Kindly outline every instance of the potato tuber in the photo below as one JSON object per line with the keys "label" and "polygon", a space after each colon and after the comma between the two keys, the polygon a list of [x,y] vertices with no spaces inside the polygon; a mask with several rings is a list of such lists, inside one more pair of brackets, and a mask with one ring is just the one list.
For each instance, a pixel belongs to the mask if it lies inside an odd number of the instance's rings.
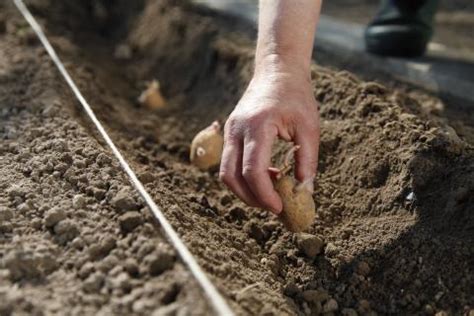
{"label": "potato tuber", "polygon": [[190,155],[190,162],[202,170],[207,170],[218,165],[219,165],[221,159],[223,147],[223,137],[221,133],[221,125],[215,120],[211,125],[198,133],[194,138],[191,144]]}
{"label": "potato tuber", "polygon": [[275,178],[274,185],[282,200],[283,204],[283,210],[279,217],[287,229],[293,232],[301,232],[307,230],[314,220],[315,216],[315,204],[312,195],[313,178],[299,184],[292,176],[285,175],[291,170],[290,162],[289,161],[292,154],[299,149],[299,146],[294,146],[287,154],[282,166],[277,170],[277,174]]}
{"label": "potato tuber", "polygon": [[147,89],[141,93],[141,94],[138,99],[139,102],[143,105],[152,110],[160,109],[166,107],[166,102],[160,91],[160,86],[158,81],[154,80],[153,81],[149,83]]}

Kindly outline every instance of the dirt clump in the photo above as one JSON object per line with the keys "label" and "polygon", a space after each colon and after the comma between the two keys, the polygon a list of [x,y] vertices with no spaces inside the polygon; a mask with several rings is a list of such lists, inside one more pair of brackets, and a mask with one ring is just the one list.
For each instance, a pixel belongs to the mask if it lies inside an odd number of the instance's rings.
{"label": "dirt clump", "polygon": [[316,256],[322,252],[324,246],[324,242],[320,237],[313,235],[305,233],[301,233],[296,236],[298,249],[304,253],[304,255],[311,259],[315,259]]}

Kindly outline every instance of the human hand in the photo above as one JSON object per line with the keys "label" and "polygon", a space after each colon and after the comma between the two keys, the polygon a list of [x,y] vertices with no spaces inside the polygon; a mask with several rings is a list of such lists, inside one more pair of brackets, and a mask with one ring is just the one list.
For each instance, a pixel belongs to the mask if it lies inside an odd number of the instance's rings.
{"label": "human hand", "polygon": [[296,179],[302,182],[315,176],[317,165],[319,141],[319,114],[317,102],[314,98],[308,72],[298,70],[294,67],[278,66],[273,65],[265,70],[256,72],[246,91],[225,124],[224,133],[224,149],[220,169],[220,178],[236,195],[250,206],[261,207],[269,210],[276,214],[280,213],[282,209],[282,201],[274,188],[268,168],[270,167],[272,146],[276,136],[300,146],[295,157],[296,164],[295,173]]}

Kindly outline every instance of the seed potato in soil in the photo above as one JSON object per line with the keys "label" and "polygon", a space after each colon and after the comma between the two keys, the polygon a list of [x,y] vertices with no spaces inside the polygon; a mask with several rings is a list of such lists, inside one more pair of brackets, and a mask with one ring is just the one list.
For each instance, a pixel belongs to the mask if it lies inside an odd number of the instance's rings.
{"label": "seed potato in soil", "polygon": [[[451,126],[427,110],[427,105],[441,101],[420,92],[417,98],[378,83],[361,81],[351,73],[312,66],[314,95],[320,103],[321,121],[320,163],[313,196],[317,217],[306,233],[290,233],[273,214],[245,206],[218,181],[217,171],[203,171],[189,163],[190,144],[195,135],[216,120],[223,123],[251,78],[254,41],[252,28],[183,1],[91,1],[33,0],[27,2],[78,85],[124,155],[199,262],[238,315],[386,315],[467,314],[473,309],[474,223],[474,154],[471,130],[460,125]],[[76,314],[199,315],[212,313],[205,296],[162,233],[53,65],[27,25],[9,2],[0,2],[0,272],[0,314]],[[148,83],[156,78],[167,107],[154,111],[140,104],[137,99]],[[275,144],[275,162],[282,158],[291,144]]]}

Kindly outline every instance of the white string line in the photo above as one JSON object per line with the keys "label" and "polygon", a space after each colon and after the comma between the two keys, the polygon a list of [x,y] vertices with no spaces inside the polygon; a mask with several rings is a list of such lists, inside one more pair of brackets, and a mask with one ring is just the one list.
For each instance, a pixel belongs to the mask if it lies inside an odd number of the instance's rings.
{"label": "white string line", "polygon": [[93,111],[68,73],[40,26],[25,5],[22,0],[13,0],[19,10],[35,32],[60,72],[74,93],[88,115],[110,148],[129,177],[131,182],[146,202],[168,237],[169,241],[173,244],[184,263],[186,264],[210,300],[213,307],[218,315],[230,316],[234,314],[228,304],[210,281],[202,269],[198,264],[190,252],[181,240],[178,235],[160,209],[153,200],[113,142],[96,116]]}

